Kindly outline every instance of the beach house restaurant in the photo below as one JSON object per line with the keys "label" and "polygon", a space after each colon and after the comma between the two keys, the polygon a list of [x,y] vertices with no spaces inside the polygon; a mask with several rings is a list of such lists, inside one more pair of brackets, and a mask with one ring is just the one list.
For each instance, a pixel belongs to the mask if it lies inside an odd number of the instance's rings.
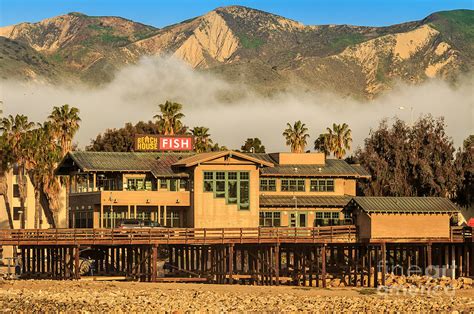
{"label": "beach house restaurant", "polygon": [[223,151],[202,153],[184,152],[88,152],[76,151],[68,153],[57,169],[57,174],[70,177],[70,186],[68,207],[70,227],[83,228],[114,228],[122,219],[131,218],[155,221],[165,226],[180,227],[255,227],[260,226],[305,227],[335,225],[350,223],[350,216],[341,210],[356,194],[357,181],[370,179],[369,175],[361,166],[350,164],[343,160],[329,159],[322,153],[281,153],[263,154]]}

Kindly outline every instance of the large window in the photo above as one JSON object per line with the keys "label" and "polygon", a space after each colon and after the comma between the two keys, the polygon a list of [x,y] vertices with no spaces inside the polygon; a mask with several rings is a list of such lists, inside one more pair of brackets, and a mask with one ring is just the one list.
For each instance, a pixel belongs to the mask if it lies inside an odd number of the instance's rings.
{"label": "large window", "polygon": [[260,179],[260,191],[276,191],[276,179]]}
{"label": "large window", "polygon": [[310,191],[313,192],[324,192],[328,191],[329,192],[333,192],[334,190],[334,180],[332,179],[315,179],[310,181]]}
{"label": "large window", "polygon": [[339,225],[343,222],[339,219],[340,213],[341,212],[316,212],[316,218],[314,222],[314,226],[326,226]]}
{"label": "large window", "polygon": [[281,225],[281,216],[280,212],[261,212],[259,213],[260,217],[260,226],[265,227],[280,227]]}
{"label": "large window", "polygon": [[166,226],[169,227],[180,227],[180,214],[178,210],[169,210],[168,212],[167,210],[166,221]]}
{"label": "large window", "polygon": [[127,190],[135,191],[140,190],[144,190],[145,188],[145,179],[143,178],[128,178],[127,181]]}
{"label": "large window", "polygon": [[179,191],[181,189],[188,190],[188,180],[186,179],[160,179],[159,188],[161,190],[175,191]]}
{"label": "large window", "polygon": [[227,204],[237,204],[239,209],[244,210],[249,209],[249,172],[227,171],[204,171],[204,186],[203,188],[204,192],[213,192],[215,198],[225,198]]}
{"label": "large window", "polygon": [[281,191],[305,191],[305,180],[303,179],[281,179]]}

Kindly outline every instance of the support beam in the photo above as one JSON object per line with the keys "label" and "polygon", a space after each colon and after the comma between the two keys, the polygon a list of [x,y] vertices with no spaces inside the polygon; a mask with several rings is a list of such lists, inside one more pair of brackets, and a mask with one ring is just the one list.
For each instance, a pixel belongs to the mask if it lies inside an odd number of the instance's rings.
{"label": "support beam", "polygon": [[228,264],[228,277],[229,279],[228,281],[231,285],[233,282],[233,276],[234,268],[233,270],[234,252],[234,244],[230,244],[229,247],[229,254],[227,262]]}
{"label": "support beam", "polygon": [[386,244],[384,241],[381,245],[382,263],[382,285],[385,286],[386,268]]}
{"label": "support beam", "polygon": [[159,246],[155,245],[152,247],[152,251],[151,268],[151,280],[152,282],[156,282],[157,276],[157,270],[158,252],[158,247]]}
{"label": "support beam", "polygon": [[322,263],[321,272],[322,284],[323,288],[326,288],[326,246],[328,245],[324,244],[321,248],[321,255]]}

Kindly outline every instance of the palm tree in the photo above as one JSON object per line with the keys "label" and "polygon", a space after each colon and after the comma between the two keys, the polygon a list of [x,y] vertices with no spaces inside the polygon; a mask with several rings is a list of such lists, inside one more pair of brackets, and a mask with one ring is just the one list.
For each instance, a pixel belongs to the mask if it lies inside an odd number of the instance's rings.
{"label": "palm tree", "polygon": [[7,118],[3,118],[0,122],[0,131],[2,131],[6,142],[9,147],[12,156],[18,168],[18,182],[20,198],[20,207],[23,214],[21,224],[23,228],[24,226],[26,214],[25,209],[25,202],[27,191],[27,186],[25,178],[25,167],[26,159],[24,153],[26,145],[25,141],[26,133],[34,127],[34,122],[29,122],[27,117],[23,115],[16,115],[14,118],[11,114]]}
{"label": "palm tree", "polygon": [[265,146],[264,146],[259,138],[247,138],[247,139],[244,144],[244,145],[241,146],[241,150],[244,152],[247,152],[252,153],[250,152],[257,153],[265,153]]}
{"label": "palm tree", "polygon": [[[54,107],[52,113],[48,116],[50,124],[45,127],[50,129],[51,133],[61,147],[61,155],[59,159],[63,158],[68,152],[72,150],[72,139],[79,129],[81,120],[79,116],[79,109],[75,107],[71,107],[67,104],[60,107]],[[69,206],[69,192],[70,182],[68,177],[61,181],[66,185],[66,222],[69,218],[69,213],[67,209]],[[51,199],[55,205],[57,202],[56,197],[59,197],[59,193],[55,194],[56,189],[53,189],[49,195],[54,195]],[[56,187],[60,182],[52,182],[57,181],[56,177],[52,178],[50,183]]]}
{"label": "palm tree", "polygon": [[185,130],[185,128],[180,120],[186,116],[181,112],[183,106],[181,104],[174,102],[167,101],[163,104],[159,104],[159,107],[161,114],[155,115],[154,118],[157,119],[161,129],[161,132],[165,135],[173,135],[183,133]]}
{"label": "palm tree", "polygon": [[305,124],[300,121],[296,121],[292,127],[290,123],[287,123],[287,129],[285,129],[282,135],[285,137],[287,146],[290,146],[291,152],[296,153],[303,153],[307,144],[307,139],[309,138],[309,134],[307,133],[308,129],[306,128]]}
{"label": "palm tree", "polygon": [[211,135],[207,132],[209,132],[209,128],[203,127],[194,127],[191,131],[191,132],[194,137],[194,143],[195,151],[198,153],[209,151],[211,150],[213,142],[211,138],[210,137]]}
{"label": "palm tree", "polygon": [[314,145],[314,149],[317,151],[325,153],[326,157],[327,155],[328,157],[333,150],[333,144],[334,142],[331,133],[323,133],[325,134],[320,134],[318,138],[315,140]]}
{"label": "palm tree", "polygon": [[10,229],[14,229],[13,220],[13,215],[11,209],[10,201],[8,195],[8,183],[6,175],[11,169],[13,161],[9,146],[6,141],[5,133],[0,135],[0,196],[3,196],[6,210],[8,218],[8,221]]}
{"label": "palm tree", "polygon": [[52,113],[48,117],[53,129],[53,136],[58,142],[61,147],[62,151],[62,158],[72,149],[72,140],[79,128],[79,124],[81,120],[79,116],[79,108],[71,107],[67,104],[60,107],[54,107]]}
{"label": "palm tree", "polygon": [[[333,126],[332,132],[329,132],[331,135],[333,143],[333,151],[335,158],[342,159],[346,153],[346,150],[350,150],[352,141],[351,130],[348,125],[344,123],[340,125],[334,123]],[[328,131],[332,131],[329,129],[328,127]]]}
{"label": "palm tree", "polygon": [[58,163],[62,157],[62,148],[55,143],[49,140],[53,135],[54,129],[48,121],[39,128],[33,131],[31,137],[31,146],[37,148],[29,155],[30,159],[30,175],[35,191],[35,201],[36,205],[35,218],[35,225],[38,225],[41,215],[40,199],[41,193],[45,194],[48,200],[49,206],[47,209],[53,218],[52,225],[55,226],[58,220],[58,215],[60,207],[59,195],[61,187],[60,183],[54,173]]}

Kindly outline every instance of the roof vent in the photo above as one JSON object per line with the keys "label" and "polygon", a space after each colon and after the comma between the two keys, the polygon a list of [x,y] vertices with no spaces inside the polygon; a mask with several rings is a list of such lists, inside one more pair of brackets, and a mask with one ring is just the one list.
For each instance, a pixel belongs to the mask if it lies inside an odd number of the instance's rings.
{"label": "roof vent", "polygon": [[323,168],[319,167],[318,170],[320,172],[323,170],[321,169]]}

